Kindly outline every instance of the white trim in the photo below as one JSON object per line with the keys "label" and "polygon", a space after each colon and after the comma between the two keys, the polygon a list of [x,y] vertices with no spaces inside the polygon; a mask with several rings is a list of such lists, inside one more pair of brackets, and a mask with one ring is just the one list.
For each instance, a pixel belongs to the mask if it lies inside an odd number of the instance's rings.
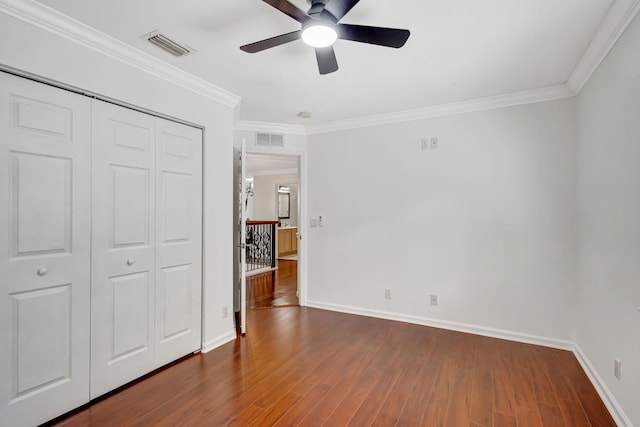
{"label": "white trim", "polygon": [[479,111],[567,98],[575,96],[574,92],[565,84],[550,87],[476,99],[415,109],[331,122],[307,126],[307,134],[318,134],[345,130],[412,121]]}
{"label": "white trim", "polygon": [[238,120],[235,125],[235,130],[240,131],[259,132],[275,134],[296,135],[307,135],[307,127],[303,125],[297,125],[283,124],[263,122]]}
{"label": "white trim", "polygon": [[575,347],[574,342],[527,334],[499,329],[462,323],[397,313],[326,303],[315,301],[306,301],[309,307],[377,318],[398,321],[432,327],[478,335],[518,342],[572,351]]}
{"label": "white trim", "polygon": [[589,45],[578,62],[567,82],[568,87],[575,93],[579,93],[619,39],[640,9],[640,0],[615,0],[612,5]]}
{"label": "white trim", "polygon": [[234,108],[240,104],[240,97],[163,61],[147,53],[133,47],[96,29],[33,0],[0,0],[0,12],[8,15],[45,30],[104,55],[119,61],[219,103]]}
{"label": "white trim", "polygon": [[203,343],[201,351],[202,353],[206,353],[215,349],[225,344],[235,340],[237,336],[235,330],[228,332],[213,339]]}
{"label": "white trim", "polygon": [[633,424],[624,411],[596,370],[590,361],[578,345],[576,344],[574,347],[573,351],[578,361],[594,386],[617,425],[621,427],[633,427]]}

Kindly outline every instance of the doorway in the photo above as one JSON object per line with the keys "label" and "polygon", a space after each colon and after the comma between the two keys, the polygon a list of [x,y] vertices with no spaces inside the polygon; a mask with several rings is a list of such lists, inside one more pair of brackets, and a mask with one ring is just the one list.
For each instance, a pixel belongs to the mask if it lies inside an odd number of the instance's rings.
{"label": "doorway", "polygon": [[[246,285],[246,309],[274,308],[299,305],[299,252],[298,247],[300,224],[300,179],[299,156],[246,153],[246,173],[242,206],[247,223],[246,245],[257,244],[252,237],[252,223],[276,222],[273,232],[273,247],[274,267],[269,269],[247,272]],[[246,250],[251,254],[251,246]]]}

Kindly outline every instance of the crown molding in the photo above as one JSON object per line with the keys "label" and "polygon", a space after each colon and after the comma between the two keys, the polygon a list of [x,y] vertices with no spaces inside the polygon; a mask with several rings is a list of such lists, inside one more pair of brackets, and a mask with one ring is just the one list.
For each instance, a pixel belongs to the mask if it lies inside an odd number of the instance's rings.
{"label": "crown molding", "polygon": [[579,93],[584,86],[603,61],[634,18],[640,10],[640,0],[615,0],[593,38],[591,42],[583,54],[567,82],[567,86],[575,93]]}
{"label": "crown molding", "polygon": [[368,127],[412,121],[493,109],[572,97],[576,94],[565,84],[550,87],[476,99],[409,110],[363,117],[313,125],[307,126],[307,134],[311,135]]}
{"label": "crown molding", "polygon": [[246,121],[238,120],[235,125],[235,130],[239,131],[260,132],[278,134],[286,134],[290,135],[294,134],[299,135],[307,135],[307,127],[303,125],[294,125],[263,122],[251,121]]}
{"label": "crown molding", "polygon": [[[565,98],[575,96],[581,90],[636,15],[640,10],[640,0],[615,0],[603,22],[566,83],[556,86],[421,108],[317,124],[309,126],[237,120],[235,128],[241,131],[310,135],[432,118]],[[85,24],[33,0],[0,0],[0,12],[21,20],[164,80],[234,109],[238,120],[241,107],[240,97],[116,39]]]}
{"label": "crown molding", "polygon": [[104,55],[119,61],[195,93],[235,109],[240,103],[241,98],[200,78],[190,74],[147,53],[139,50],[127,44],[38,2],[31,0],[0,0],[0,12],[45,30]]}

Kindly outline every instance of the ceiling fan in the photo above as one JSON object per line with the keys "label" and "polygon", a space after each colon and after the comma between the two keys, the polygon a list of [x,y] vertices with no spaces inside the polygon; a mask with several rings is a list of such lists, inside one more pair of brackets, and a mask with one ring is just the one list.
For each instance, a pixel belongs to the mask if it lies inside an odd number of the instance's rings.
{"label": "ceiling fan", "polygon": [[301,24],[302,29],[249,44],[240,47],[244,52],[255,53],[293,41],[300,39],[315,49],[320,74],[328,74],[338,70],[338,65],[333,47],[333,43],[338,39],[348,40],[388,47],[399,48],[405,44],[410,35],[410,30],[345,24],[338,23],[360,0],[306,0],[312,5],[306,13],[286,0],[262,0],[266,3],[279,10],[297,21]]}

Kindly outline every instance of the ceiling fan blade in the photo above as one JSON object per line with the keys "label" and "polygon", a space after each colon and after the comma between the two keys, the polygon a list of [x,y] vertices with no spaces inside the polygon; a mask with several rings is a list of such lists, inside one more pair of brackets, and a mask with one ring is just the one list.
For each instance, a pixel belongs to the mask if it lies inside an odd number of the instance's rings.
{"label": "ceiling fan blade", "polygon": [[344,24],[338,24],[338,37],[341,39],[377,45],[396,48],[402,47],[406,42],[410,35],[410,31],[405,29],[400,29]]}
{"label": "ceiling fan blade", "polygon": [[315,49],[320,75],[328,74],[334,72],[338,70],[338,65],[333,46],[330,46],[322,48],[317,48]]}
{"label": "ceiling fan blade", "polygon": [[360,0],[328,0],[324,8],[323,12],[329,12],[338,21],[348,13]]}
{"label": "ceiling fan blade", "polygon": [[279,10],[294,19],[300,23],[304,23],[311,19],[305,12],[292,4],[286,0],[262,0],[266,3]]}
{"label": "ceiling fan blade", "polygon": [[240,49],[245,52],[250,53],[255,53],[274,47],[296,40],[300,38],[301,30],[296,31],[280,35],[253,43],[241,46]]}

